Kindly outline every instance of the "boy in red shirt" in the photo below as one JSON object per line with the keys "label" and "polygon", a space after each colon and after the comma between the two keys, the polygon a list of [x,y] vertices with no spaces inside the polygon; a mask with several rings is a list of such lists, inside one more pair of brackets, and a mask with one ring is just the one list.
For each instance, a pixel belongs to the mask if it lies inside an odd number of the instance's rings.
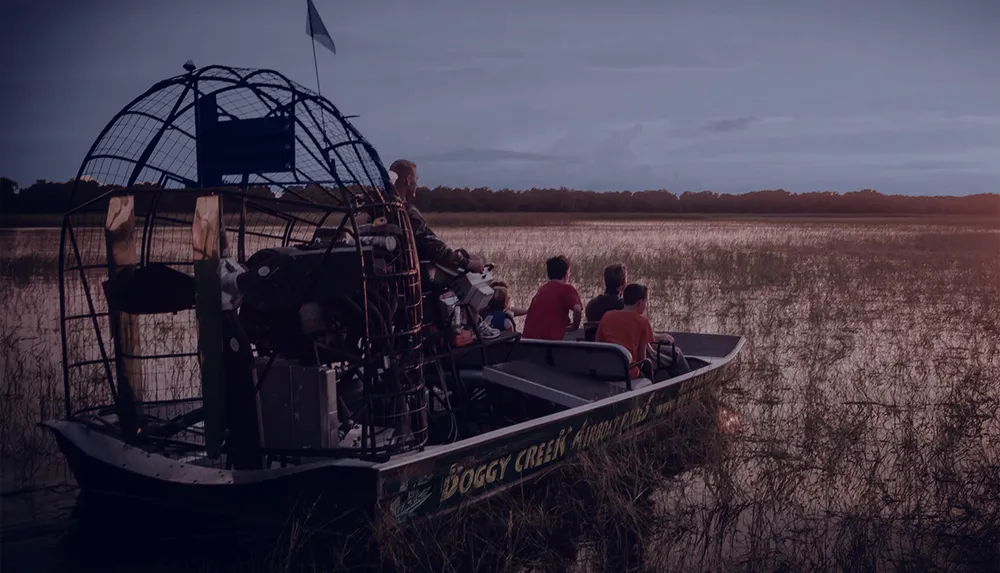
{"label": "boy in red shirt", "polygon": [[[608,310],[601,318],[595,338],[597,342],[613,343],[625,347],[631,354],[633,363],[639,362],[648,356],[666,369],[669,377],[677,376],[691,371],[690,367],[680,349],[675,347],[676,355],[658,354],[651,344],[657,342],[674,343],[673,337],[666,333],[654,333],[649,320],[643,315],[646,307],[647,291],[645,286],[637,284],[629,284],[623,291],[624,310]],[[640,374],[638,367],[633,367],[630,371],[630,378],[637,378]]]}
{"label": "boy in red shirt", "polygon": [[[563,340],[567,332],[577,330],[580,325],[582,313],[582,302],[576,289],[568,283],[569,279],[570,263],[566,257],[561,255],[546,260],[546,267],[549,280],[538,289],[527,311],[522,336],[524,338],[551,340]],[[571,326],[567,327],[568,316],[571,311],[573,316]]]}

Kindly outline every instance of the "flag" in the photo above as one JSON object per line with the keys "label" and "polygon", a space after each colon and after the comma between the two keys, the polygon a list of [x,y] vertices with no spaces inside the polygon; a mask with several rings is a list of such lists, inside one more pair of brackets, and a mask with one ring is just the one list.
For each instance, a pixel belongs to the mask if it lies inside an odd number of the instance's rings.
{"label": "flag", "polygon": [[308,15],[307,24],[307,34],[311,36],[313,40],[324,46],[336,54],[336,49],[333,41],[312,1],[313,0],[307,0]]}

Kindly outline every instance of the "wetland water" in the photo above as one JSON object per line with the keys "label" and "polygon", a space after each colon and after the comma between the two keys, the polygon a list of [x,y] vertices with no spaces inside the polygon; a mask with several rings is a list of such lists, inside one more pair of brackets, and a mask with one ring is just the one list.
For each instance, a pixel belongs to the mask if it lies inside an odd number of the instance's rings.
{"label": "wetland water", "polygon": [[[841,568],[980,570],[1000,562],[1000,422],[1000,234],[996,228],[916,220],[876,222],[825,220],[780,221],[591,221],[518,227],[462,226],[451,216],[447,226],[434,226],[444,240],[495,261],[498,275],[511,285],[512,305],[526,307],[543,278],[546,257],[565,254],[573,264],[571,278],[585,300],[601,292],[603,266],[618,261],[626,263],[630,279],[650,287],[649,315],[656,329],[741,334],[749,339],[737,371],[723,390],[723,398],[740,416],[739,430],[722,458],[667,478],[651,496],[655,531],[645,534],[646,561],[655,568],[711,570],[809,570]],[[74,490],[52,442],[33,425],[41,418],[61,415],[62,404],[56,271],[59,232],[52,229],[0,230],[0,297],[5,309],[0,324],[3,377],[3,565],[41,564],[51,559],[57,538],[71,527]],[[190,336],[176,325],[158,324],[149,336]],[[532,560],[514,555],[511,571]]]}

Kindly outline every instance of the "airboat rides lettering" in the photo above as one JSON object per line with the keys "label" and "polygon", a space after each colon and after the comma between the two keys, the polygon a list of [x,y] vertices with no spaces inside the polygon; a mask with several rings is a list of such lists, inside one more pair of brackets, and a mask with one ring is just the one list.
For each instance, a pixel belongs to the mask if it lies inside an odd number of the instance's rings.
{"label": "airboat rides lettering", "polygon": [[550,464],[564,457],[568,449],[568,441],[573,427],[561,429],[557,437],[527,447],[514,454],[502,456],[481,464],[466,468],[460,464],[453,464],[442,486],[441,503],[458,494],[463,495],[480,490],[490,485],[502,483],[507,480],[508,472],[513,476]]}
{"label": "airboat rides lettering", "polygon": [[631,409],[613,418],[594,423],[589,417],[574,437],[572,444],[573,450],[578,451],[587,449],[593,446],[607,441],[645,422],[649,417],[651,411],[660,416],[661,405],[654,408],[651,403],[652,395],[646,403]]}
{"label": "airboat rides lettering", "polygon": [[440,502],[444,502],[456,496],[464,496],[514,479],[562,459],[571,451],[581,451],[614,439],[649,420],[667,415],[675,407],[675,399],[653,405],[652,394],[645,402],[609,419],[595,422],[589,417],[576,432],[572,426],[561,429],[556,437],[526,447],[513,454],[504,455],[480,464],[466,467],[462,464],[452,464],[442,484]]}

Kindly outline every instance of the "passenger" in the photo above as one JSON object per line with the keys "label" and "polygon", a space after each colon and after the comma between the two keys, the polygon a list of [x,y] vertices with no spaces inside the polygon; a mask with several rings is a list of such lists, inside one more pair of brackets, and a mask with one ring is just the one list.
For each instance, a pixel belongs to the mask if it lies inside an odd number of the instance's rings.
{"label": "passenger", "polygon": [[[582,303],[577,290],[569,283],[570,271],[570,263],[566,257],[560,255],[547,260],[546,266],[548,281],[540,287],[533,298],[527,311],[522,336],[528,338],[550,340],[564,340],[567,332],[579,330],[582,314]],[[572,321],[568,319],[572,312]]]}
{"label": "passenger", "polygon": [[466,269],[471,272],[483,272],[484,263],[481,257],[470,255],[461,249],[453,250],[440,240],[428,226],[425,219],[412,201],[416,196],[418,178],[415,163],[400,158],[391,164],[390,171],[390,178],[397,193],[405,204],[410,221],[419,258],[452,269]]}
{"label": "passenger", "polygon": [[[691,370],[681,350],[675,347],[676,356],[668,350],[659,355],[652,346],[653,342],[674,343],[673,337],[666,333],[654,333],[649,321],[644,315],[647,299],[647,290],[645,286],[633,283],[625,287],[623,294],[624,309],[620,310],[610,310],[605,313],[600,321],[595,339],[599,342],[605,342],[617,344],[629,350],[634,364],[649,357],[667,370],[668,377],[679,376]],[[632,379],[640,377],[639,367],[633,367],[629,374]]]}
{"label": "passenger", "polygon": [[627,270],[624,264],[616,263],[605,267],[604,274],[605,292],[589,301],[586,306],[585,315],[587,323],[585,327],[586,331],[585,336],[586,340],[593,340],[599,322],[605,313],[610,310],[620,310],[624,308],[624,304],[622,300],[622,292],[627,282]]}
{"label": "passenger", "polygon": [[[509,297],[509,287],[506,282],[502,280],[495,279],[490,282],[491,289],[503,288],[508,290],[508,299]],[[508,310],[512,313],[514,317],[519,317],[527,314],[527,308],[508,306],[507,310]],[[487,319],[494,312],[489,305],[480,311],[480,316]]]}
{"label": "passenger", "polygon": [[510,299],[508,289],[503,286],[494,286],[494,294],[487,308],[487,313],[486,320],[491,327],[500,331],[513,332],[516,330],[514,320],[515,314],[510,307]]}

